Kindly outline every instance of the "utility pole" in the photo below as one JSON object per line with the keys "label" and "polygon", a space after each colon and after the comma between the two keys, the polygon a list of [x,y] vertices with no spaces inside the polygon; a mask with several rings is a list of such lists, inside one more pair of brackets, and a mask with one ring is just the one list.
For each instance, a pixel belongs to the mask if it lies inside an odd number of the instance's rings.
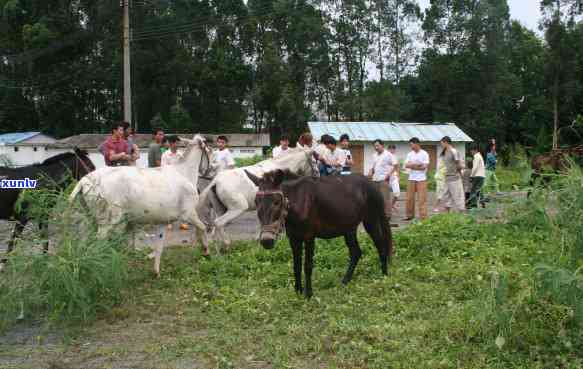
{"label": "utility pole", "polygon": [[[131,92],[131,73],[130,50],[130,18],[129,16],[130,0],[121,0],[123,9],[123,60],[124,64],[123,68],[124,88],[124,120],[132,125],[132,115]],[[137,132],[137,121],[133,129]]]}

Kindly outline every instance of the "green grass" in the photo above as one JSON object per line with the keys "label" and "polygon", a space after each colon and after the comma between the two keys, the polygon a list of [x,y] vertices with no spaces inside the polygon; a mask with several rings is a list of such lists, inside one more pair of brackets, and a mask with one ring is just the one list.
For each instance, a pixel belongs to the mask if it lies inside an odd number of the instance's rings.
{"label": "green grass", "polygon": [[[574,328],[568,306],[537,298],[533,289],[534,264],[553,259],[557,249],[548,245],[549,233],[534,232],[523,224],[478,223],[470,217],[440,216],[418,225],[414,225],[395,235],[396,253],[388,277],[382,277],[374,248],[366,235],[359,236],[364,253],[350,286],[344,287],[339,283],[347,265],[347,249],[340,240],[318,241],[313,279],[314,297],[308,301],[294,294],[292,284],[291,255],[287,241],[280,241],[273,251],[264,250],[254,242],[238,242],[230,255],[205,260],[188,248],[176,248],[165,253],[161,280],[155,280],[150,273],[151,262],[141,259],[133,261],[125,303],[103,314],[97,322],[79,332],[68,342],[49,349],[42,346],[25,348],[29,358],[20,368],[34,367],[49,357],[75,367],[138,367],[165,368],[188,367],[217,368],[576,368],[583,366],[582,341]],[[21,347],[0,345],[0,362],[13,360],[23,352]]]}

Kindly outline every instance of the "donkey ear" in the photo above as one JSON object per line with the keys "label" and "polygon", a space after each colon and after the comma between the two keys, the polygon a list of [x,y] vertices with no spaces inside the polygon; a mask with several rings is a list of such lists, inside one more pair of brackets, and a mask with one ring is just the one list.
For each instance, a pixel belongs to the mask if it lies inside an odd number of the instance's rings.
{"label": "donkey ear", "polygon": [[261,179],[253,174],[249,172],[246,170],[244,170],[245,173],[250,180],[258,187],[259,187]]}

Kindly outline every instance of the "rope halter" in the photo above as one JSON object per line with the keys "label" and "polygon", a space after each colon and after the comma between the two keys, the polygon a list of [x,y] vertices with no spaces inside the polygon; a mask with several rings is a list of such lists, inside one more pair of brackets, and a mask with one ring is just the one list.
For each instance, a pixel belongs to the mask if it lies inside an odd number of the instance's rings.
{"label": "rope halter", "polygon": [[256,198],[271,196],[277,196],[281,197],[282,203],[282,208],[279,217],[271,223],[261,226],[260,237],[265,232],[272,233],[276,238],[284,233],[285,229],[285,223],[288,213],[289,206],[289,202],[283,191],[279,190],[275,190],[271,191],[257,191]]}

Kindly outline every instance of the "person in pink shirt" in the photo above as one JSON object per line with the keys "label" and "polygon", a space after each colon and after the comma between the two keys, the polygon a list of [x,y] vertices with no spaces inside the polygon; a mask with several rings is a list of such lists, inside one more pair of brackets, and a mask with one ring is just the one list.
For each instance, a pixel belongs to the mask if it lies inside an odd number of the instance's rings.
{"label": "person in pink shirt", "polygon": [[111,129],[111,135],[104,143],[102,147],[102,152],[107,166],[119,166],[128,165],[132,158],[128,153],[128,144],[124,137],[124,128],[122,123],[115,123]]}

